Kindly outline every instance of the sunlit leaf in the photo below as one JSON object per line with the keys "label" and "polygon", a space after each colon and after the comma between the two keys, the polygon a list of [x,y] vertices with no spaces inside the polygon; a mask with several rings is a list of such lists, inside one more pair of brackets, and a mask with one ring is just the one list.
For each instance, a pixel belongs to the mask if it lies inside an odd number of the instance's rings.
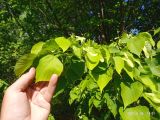
{"label": "sunlit leaf", "polygon": [[119,41],[121,43],[126,43],[130,40],[128,34],[124,32],[123,34],[122,32],[122,35]]}
{"label": "sunlit leaf", "polygon": [[36,82],[43,81],[49,81],[52,75],[52,74],[56,74],[60,76],[61,72],[62,74],[63,69],[63,65],[59,59],[55,56],[51,55],[48,55],[44,56],[44,57],[40,59],[39,63],[36,69]]}
{"label": "sunlit leaf", "polygon": [[58,45],[63,51],[64,52],[70,47],[71,43],[69,40],[64,37],[59,37],[55,39],[55,40]]}
{"label": "sunlit leaf", "polygon": [[146,47],[144,46],[143,50],[146,57],[147,58],[151,57],[150,56],[148,52]]}
{"label": "sunlit leaf", "polygon": [[115,64],[115,68],[118,73],[119,74],[120,74],[122,69],[123,69],[124,65],[124,62],[122,58],[120,57],[113,57]]}
{"label": "sunlit leaf", "polygon": [[125,85],[122,81],[121,86],[121,94],[124,105],[124,109],[125,108],[132,103],[138,100],[138,98],[142,95],[143,89],[143,85],[139,82],[135,82],[133,83],[129,86]]}
{"label": "sunlit leaf", "polygon": [[160,41],[158,41],[157,46],[158,49],[160,49]]}
{"label": "sunlit leaf", "polygon": [[113,73],[113,69],[110,67],[107,71],[107,72],[103,74],[97,75],[97,83],[99,87],[101,92],[102,92],[104,88],[109,82],[112,78]]}
{"label": "sunlit leaf", "polygon": [[155,92],[151,93],[144,93],[143,96],[156,110],[156,111],[160,113],[160,93],[158,92]]}
{"label": "sunlit leaf", "polygon": [[155,42],[152,38],[151,34],[147,32],[142,32],[138,34],[140,35],[139,36],[143,37],[145,40],[146,41],[147,41],[153,46],[155,46]]}
{"label": "sunlit leaf", "polygon": [[149,66],[151,71],[153,75],[160,77],[160,65],[158,63],[157,59],[153,58],[155,59],[152,59],[152,60],[148,62],[148,66]]}
{"label": "sunlit leaf", "polygon": [[42,49],[45,51],[52,51],[52,52],[58,49],[59,47],[55,41],[55,39],[53,38],[51,39],[49,39],[49,40],[44,43],[46,44],[44,44]]}
{"label": "sunlit leaf", "polygon": [[137,35],[139,36],[136,36],[131,39],[127,42],[127,46],[130,51],[135,54],[139,56],[140,56],[140,54],[144,47],[145,43],[145,38],[144,40],[143,36]]}
{"label": "sunlit leaf", "polygon": [[31,50],[31,54],[38,54],[41,50],[43,46],[45,43],[43,42],[39,42],[33,46]]}
{"label": "sunlit leaf", "polygon": [[128,65],[125,61],[124,65],[124,69],[128,75],[129,75],[132,80],[134,76],[134,68],[132,68],[129,66]]}
{"label": "sunlit leaf", "polygon": [[81,58],[82,51],[81,48],[74,46],[71,48],[73,49],[73,53],[79,58]]}
{"label": "sunlit leaf", "polygon": [[157,89],[156,81],[152,79],[147,75],[144,75],[139,77],[141,82],[147,87],[149,87],[152,91],[156,91]]}
{"label": "sunlit leaf", "polygon": [[119,109],[120,115],[122,119],[123,120],[150,120],[150,114],[149,109],[145,106],[135,106],[137,107],[133,107],[125,109],[125,110],[124,112],[122,107]]}
{"label": "sunlit leaf", "polygon": [[93,47],[89,47],[86,49],[87,53],[86,56],[90,62],[94,63],[99,62],[100,58],[99,54],[95,51]]}

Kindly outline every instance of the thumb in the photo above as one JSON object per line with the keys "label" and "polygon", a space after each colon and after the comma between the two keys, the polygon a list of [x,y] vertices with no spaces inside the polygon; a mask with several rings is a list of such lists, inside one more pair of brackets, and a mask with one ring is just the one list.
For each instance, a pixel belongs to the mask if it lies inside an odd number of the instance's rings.
{"label": "thumb", "polygon": [[49,102],[50,102],[52,98],[55,91],[57,85],[58,77],[56,74],[53,74],[51,78],[47,87],[47,89],[45,93],[44,94],[44,98]]}
{"label": "thumb", "polygon": [[11,87],[15,88],[14,89],[23,91],[24,90],[30,85],[35,77],[35,68],[31,68],[29,71],[29,72],[26,73],[21,76]]}

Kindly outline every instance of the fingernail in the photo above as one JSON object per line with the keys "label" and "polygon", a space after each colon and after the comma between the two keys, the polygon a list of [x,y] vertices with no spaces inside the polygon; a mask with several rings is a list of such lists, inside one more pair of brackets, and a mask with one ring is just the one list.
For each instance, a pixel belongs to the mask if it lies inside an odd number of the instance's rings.
{"label": "fingernail", "polygon": [[53,74],[52,77],[58,77],[58,75],[57,74]]}
{"label": "fingernail", "polygon": [[33,66],[31,69],[30,67],[29,73],[35,70],[35,68]]}

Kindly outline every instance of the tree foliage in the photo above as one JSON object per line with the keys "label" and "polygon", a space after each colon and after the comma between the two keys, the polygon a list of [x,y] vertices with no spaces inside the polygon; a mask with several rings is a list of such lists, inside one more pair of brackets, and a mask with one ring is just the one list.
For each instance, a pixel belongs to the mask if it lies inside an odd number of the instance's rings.
{"label": "tree foliage", "polygon": [[[159,61],[158,57],[160,53],[159,49],[152,38],[150,34],[146,32],[142,32],[135,36],[129,34],[125,34],[116,41],[111,43],[107,45],[103,44],[98,44],[91,40],[88,40],[82,37],[72,35],[70,38],[60,37],[53,39],[48,40],[47,42],[42,45],[41,49],[39,51],[39,43],[35,44],[32,49],[37,46],[38,53],[32,55],[37,56],[33,59],[28,60],[28,57],[22,56],[16,64],[15,71],[21,73],[21,69],[23,71],[24,65],[26,69],[32,66],[36,67],[36,77],[35,82],[45,81],[50,79],[51,75],[55,73],[60,75],[60,81],[57,92],[54,98],[58,98],[59,95],[66,95],[68,99],[69,104],[76,106],[77,104],[75,115],[76,119],[118,119],[122,118],[124,120],[132,119],[136,118],[140,120],[149,120],[153,117],[160,117],[156,115],[160,112],[160,107],[159,105],[160,101],[159,82],[160,76]],[[49,41],[50,44],[52,40],[53,45],[58,44],[56,45],[59,46],[49,50],[46,48],[52,46],[51,43],[48,47],[47,44]],[[99,114],[94,114],[95,110],[99,111]],[[66,90],[70,94],[64,94]],[[33,64],[35,60],[37,64]],[[20,66],[19,63],[24,64]],[[62,42],[58,42],[61,40]],[[154,115],[152,113],[153,111]]]}

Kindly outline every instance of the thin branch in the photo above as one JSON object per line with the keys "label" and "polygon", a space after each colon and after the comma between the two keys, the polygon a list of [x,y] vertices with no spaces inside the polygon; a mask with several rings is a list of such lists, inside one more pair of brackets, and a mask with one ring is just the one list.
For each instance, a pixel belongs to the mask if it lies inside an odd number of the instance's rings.
{"label": "thin branch", "polygon": [[107,32],[106,31],[106,27],[104,23],[105,16],[104,9],[104,0],[99,0],[100,10],[99,15],[101,23],[100,27],[101,33],[101,37],[103,43],[105,41],[108,42]]}
{"label": "thin branch", "polygon": [[121,0],[120,3],[120,19],[121,17],[120,24],[120,29],[119,27],[120,30],[119,35],[121,36],[125,29],[125,7],[123,3],[123,0]]}
{"label": "thin branch", "polygon": [[[56,14],[53,14],[54,19],[60,29],[63,30],[64,34],[67,36],[69,36],[67,31],[63,28],[63,26],[58,18]],[[49,0],[46,0],[46,3],[50,10],[51,11],[53,12],[53,9]]]}

